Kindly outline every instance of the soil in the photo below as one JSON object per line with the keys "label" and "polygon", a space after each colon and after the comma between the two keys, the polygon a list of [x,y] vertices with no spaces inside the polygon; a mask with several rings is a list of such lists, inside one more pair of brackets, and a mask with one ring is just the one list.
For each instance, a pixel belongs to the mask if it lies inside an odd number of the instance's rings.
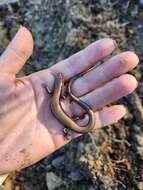
{"label": "soil", "polygon": [[128,110],[126,117],[116,124],[81,137],[72,141],[72,142],[47,157],[38,163],[21,171],[20,173],[14,173],[9,176],[4,185],[4,190],[97,190],[143,190],[143,98],[143,8],[143,0],[129,0],[65,0],[14,0],[10,1],[6,0],[0,0],[0,50],[1,54],[21,24],[27,26],[33,33],[35,43],[34,54],[22,70],[21,74],[29,74],[42,69],[47,68],[59,61],[71,55],[96,40],[105,37],[112,37],[117,41],[118,47],[114,54],[127,50],[131,50],[138,54],[140,61],[139,66],[131,72],[139,81],[139,85],[136,91],[127,97],[122,98],[119,102],[127,106]]}

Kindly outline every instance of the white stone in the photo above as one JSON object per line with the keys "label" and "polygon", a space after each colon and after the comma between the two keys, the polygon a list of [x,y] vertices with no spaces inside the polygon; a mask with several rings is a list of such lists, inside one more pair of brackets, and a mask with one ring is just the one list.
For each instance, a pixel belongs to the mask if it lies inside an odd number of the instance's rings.
{"label": "white stone", "polygon": [[63,183],[62,179],[54,174],[53,172],[48,172],[46,175],[46,181],[48,189],[49,190],[53,190],[61,186]]}
{"label": "white stone", "polygon": [[0,185],[4,182],[8,175],[1,175],[0,178]]}

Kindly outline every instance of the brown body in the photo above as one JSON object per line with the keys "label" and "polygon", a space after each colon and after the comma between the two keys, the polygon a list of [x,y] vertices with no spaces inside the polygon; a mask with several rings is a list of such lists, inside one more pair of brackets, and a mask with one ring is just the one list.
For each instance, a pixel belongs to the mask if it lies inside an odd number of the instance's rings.
{"label": "brown body", "polygon": [[62,75],[60,72],[56,77],[55,80],[54,89],[52,98],[51,103],[51,108],[52,112],[59,121],[63,123],[63,124],[66,128],[70,128],[70,129],[79,133],[86,133],[91,131],[95,126],[95,115],[94,113],[88,104],[87,104],[72,94],[71,89],[72,83],[74,82],[74,78],[69,82],[68,89],[68,95],[82,107],[86,112],[89,116],[89,121],[87,125],[86,126],[82,126],[78,125],[75,121],[66,114],[62,107],[60,102],[60,98],[61,98],[64,86]]}

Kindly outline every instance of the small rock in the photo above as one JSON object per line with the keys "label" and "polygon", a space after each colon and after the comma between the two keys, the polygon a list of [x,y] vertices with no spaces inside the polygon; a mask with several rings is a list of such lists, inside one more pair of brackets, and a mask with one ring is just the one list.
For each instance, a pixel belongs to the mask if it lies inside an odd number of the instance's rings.
{"label": "small rock", "polygon": [[[0,185],[3,184],[3,183],[6,179],[8,175],[2,175],[4,176],[0,176]],[[1,189],[0,188],[0,190],[1,190]]]}
{"label": "small rock", "polygon": [[15,190],[21,190],[21,187],[19,186],[15,186]]}
{"label": "small rock", "polygon": [[143,182],[139,182],[137,185],[139,189],[139,190],[143,190]]}
{"label": "small rock", "polygon": [[56,168],[59,169],[63,168],[64,164],[65,158],[64,156],[59,156],[61,157],[58,157],[52,161],[52,165]]}
{"label": "small rock", "polygon": [[140,3],[143,7],[143,0],[140,0]]}
{"label": "small rock", "polygon": [[49,163],[46,167],[46,170],[49,171],[52,169],[52,165],[50,164]]}
{"label": "small rock", "polygon": [[91,186],[90,188],[89,186],[89,190],[95,190],[95,187]]}
{"label": "small rock", "polygon": [[83,175],[78,171],[80,170],[75,170],[77,171],[73,171],[67,176],[73,181],[79,181],[83,179]]}
{"label": "small rock", "polygon": [[0,185],[0,190],[4,190],[4,186]]}
{"label": "small rock", "polygon": [[61,186],[63,183],[62,179],[54,174],[53,172],[50,172],[46,174],[46,181],[48,189],[49,190],[53,190]]}

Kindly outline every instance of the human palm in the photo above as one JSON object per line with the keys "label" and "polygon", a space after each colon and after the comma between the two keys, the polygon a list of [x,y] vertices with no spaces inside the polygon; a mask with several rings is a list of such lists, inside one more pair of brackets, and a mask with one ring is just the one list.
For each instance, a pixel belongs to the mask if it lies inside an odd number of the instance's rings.
{"label": "human palm", "polygon": [[[55,118],[50,108],[51,95],[47,92],[46,88],[52,91],[54,83],[55,75],[60,72],[63,75],[65,83],[76,74],[84,72],[111,53],[115,47],[115,42],[111,39],[103,39],[93,43],[83,50],[48,69],[43,70],[21,78],[16,78],[16,75],[28,59],[32,52],[33,46],[33,41],[30,33],[26,28],[21,27],[18,33],[0,58],[0,122],[1,126],[0,131],[0,148],[1,152],[0,157],[0,174],[4,174],[18,169],[23,168],[36,162],[65,144],[70,141],[64,138],[63,131],[64,126]],[[136,79],[132,76],[125,73],[133,69],[138,64],[138,58],[133,52],[125,52],[111,58],[103,64],[95,68],[82,76],[81,78],[77,79],[73,85],[73,91],[76,96],[79,96],[92,107],[95,112],[96,118],[96,127],[99,128],[116,122],[123,117],[126,111],[123,105],[116,105],[100,109],[112,102],[131,93],[136,88],[137,84]],[[83,115],[83,111],[76,103],[65,100],[61,104],[69,115],[74,116]],[[74,132],[70,131],[71,139],[79,135]],[[81,121],[83,125],[87,121],[86,120]]]}

